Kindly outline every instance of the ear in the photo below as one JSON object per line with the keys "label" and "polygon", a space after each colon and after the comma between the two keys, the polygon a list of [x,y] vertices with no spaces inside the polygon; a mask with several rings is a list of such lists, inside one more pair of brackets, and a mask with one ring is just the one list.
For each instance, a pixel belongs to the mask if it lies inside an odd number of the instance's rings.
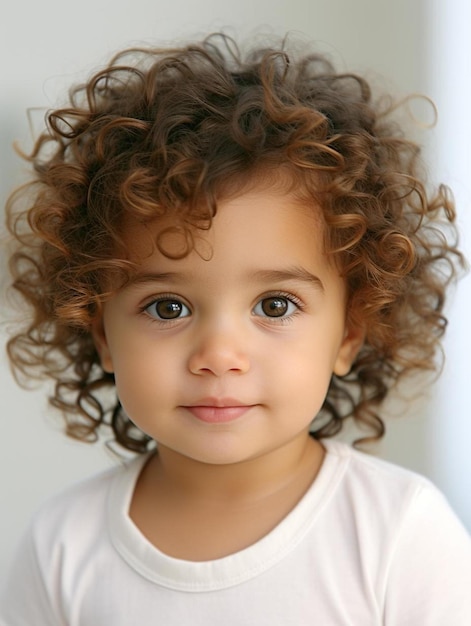
{"label": "ear", "polygon": [[333,371],[338,376],[343,376],[348,374],[354,361],[364,342],[366,333],[366,328],[363,326],[356,326],[352,325],[346,328],[344,337],[335,361]]}
{"label": "ear", "polygon": [[108,373],[113,373],[114,370],[111,355],[107,341],[103,317],[101,316],[92,323],[91,330],[91,334],[95,344],[96,349],[100,358],[102,369]]}

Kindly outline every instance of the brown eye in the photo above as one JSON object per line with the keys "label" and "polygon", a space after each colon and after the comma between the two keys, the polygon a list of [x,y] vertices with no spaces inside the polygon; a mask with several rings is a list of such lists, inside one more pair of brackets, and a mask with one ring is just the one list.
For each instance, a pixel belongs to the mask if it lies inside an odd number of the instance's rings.
{"label": "brown eye", "polygon": [[267,299],[262,300],[261,306],[263,311],[267,316],[274,317],[279,317],[283,315],[287,312],[288,308],[288,303],[286,299],[278,297],[265,298]]}
{"label": "brown eye", "polygon": [[146,308],[146,312],[152,317],[163,320],[171,320],[186,317],[191,314],[188,307],[178,300],[174,299],[170,299],[166,299],[158,300],[152,303]]}
{"label": "brown eye", "polygon": [[254,313],[258,315],[270,317],[281,317],[293,313],[296,308],[296,305],[285,297],[277,296],[273,296],[262,299],[254,309]]}

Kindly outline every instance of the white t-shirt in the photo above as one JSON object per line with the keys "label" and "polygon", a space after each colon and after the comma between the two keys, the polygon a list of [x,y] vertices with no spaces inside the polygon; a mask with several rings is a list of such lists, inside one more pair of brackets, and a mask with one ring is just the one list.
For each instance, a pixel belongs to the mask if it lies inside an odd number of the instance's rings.
{"label": "white t-shirt", "polygon": [[471,540],[441,495],[425,478],[353,450],[340,442],[324,441],[327,453],[318,476],[300,502],[276,528],[258,542],[237,553],[214,561],[194,562],[175,559],[163,554],[146,540],[128,516],[129,503],[145,456],[106,472],[59,495],[40,510],[20,546],[0,608],[1,626],[311,626],[471,626]]}

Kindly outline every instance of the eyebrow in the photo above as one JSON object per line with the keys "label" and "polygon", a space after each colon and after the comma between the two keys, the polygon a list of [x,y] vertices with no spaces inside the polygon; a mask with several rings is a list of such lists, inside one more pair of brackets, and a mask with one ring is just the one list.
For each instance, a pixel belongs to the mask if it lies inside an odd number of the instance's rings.
{"label": "eyebrow", "polygon": [[324,291],[324,286],[320,278],[302,267],[298,266],[277,270],[276,269],[270,270],[258,270],[250,274],[256,279],[263,281],[272,282],[299,281],[311,284],[323,291]]}
{"label": "eyebrow", "polygon": [[[258,270],[250,272],[248,276],[249,280],[254,280],[262,282],[279,282],[294,281],[307,283],[312,285],[324,292],[325,290],[321,279],[304,268],[299,266],[294,266],[283,269],[276,269]],[[160,282],[180,282],[184,281],[186,277],[182,274],[177,272],[147,272],[143,273],[137,273],[130,277],[125,286],[127,287],[140,284]]]}
{"label": "eyebrow", "polygon": [[160,282],[177,282],[181,281],[185,278],[181,273],[171,272],[164,272],[160,273],[156,272],[149,272],[139,273],[139,272],[130,276],[124,286],[126,288],[141,284]]}

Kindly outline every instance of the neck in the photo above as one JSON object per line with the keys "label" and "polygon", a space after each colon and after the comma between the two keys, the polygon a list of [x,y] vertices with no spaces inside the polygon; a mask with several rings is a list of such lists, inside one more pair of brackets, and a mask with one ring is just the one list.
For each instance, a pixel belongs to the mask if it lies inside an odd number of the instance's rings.
{"label": "neck", "polygon": [[304,480],[310,484],[321,466],[324,454],[324,448],[307,434],[294,439],[282,448],[271,451],[258,457],[231,464],[208,464],[182,455],[162,445],[158,445],[158,452],[146,468],[146,482],[149,490],[153,485],[157,490],[168,489],[174,494],[201,499],[251,500],[270,495],[289,486],[293,482]]}
{"label": "neck", "polygon": [[312,483],[323,460],[324,450],[321,445],[307,435],[279,449],[259,457],[230,465],[199,463],[161,445],[158,452],[146,466],[139,479],[130,508],[131,519],[152,544],[168,555],[185,560],[203,561],[220,558],[237,552],[253,544],[272,530],[295,506]]}

